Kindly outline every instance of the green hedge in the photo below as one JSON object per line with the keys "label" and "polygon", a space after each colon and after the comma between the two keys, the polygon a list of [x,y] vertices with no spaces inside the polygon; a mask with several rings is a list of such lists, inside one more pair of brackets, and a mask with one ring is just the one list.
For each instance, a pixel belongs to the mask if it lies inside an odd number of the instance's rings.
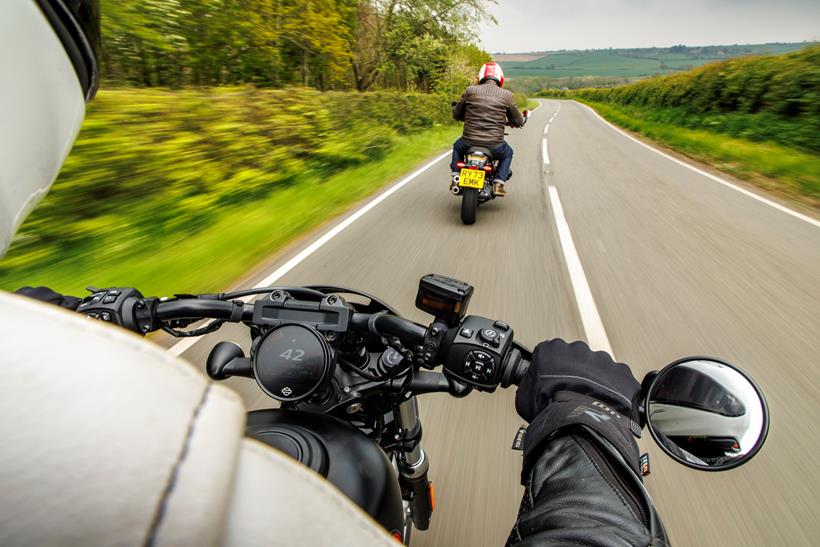
{"label": "green hedge", "polygon": [[0,277],[14,270],[44,268],[68,257],[104,261],[127,255],[153,241],[157,245],[171,245],[207,227],[229,209],[255,202],[276,191],[307,180],[321,181],[342,170],[383,158],[404,135],[435,125],[452,123],[449,102],[441,96],[390,92],[370,93],[322,93],[306,89],[262,90],[251,88],[221,88],[200,90],[120,89],[102,91],[92,104],[79,138],[52,192],[24,224],[6,258],[0,264]]}
{"label": "green hedge", "polygon": [[712,64],[686,72],[643,80],[636,83],[619,87],[545,92],[550,96],[576,97],[595,102],[619,105],[632,115],[639,115],[650,121],[718,132],[752,141],[768,141],[814,153],[820,153],[820,46],[811,46],[799,51],[783,55],[739,58]]}

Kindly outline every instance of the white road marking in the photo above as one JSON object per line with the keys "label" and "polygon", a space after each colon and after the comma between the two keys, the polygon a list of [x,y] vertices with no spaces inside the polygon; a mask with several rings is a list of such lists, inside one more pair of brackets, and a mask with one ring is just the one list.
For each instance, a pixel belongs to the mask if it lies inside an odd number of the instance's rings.
{"label": "white road marking", "polygon": [[542,141],[542,152],[543,160],[545,165],[550,165],[550,159],[548,153],[548,147],[547,138],[545,137]]}
{"label": "white road marking", "polygon": [[549,123],[545,126],[544,133],[545,136],[548,135],[550,124],[549,126]]}
{"label": "white road marking", "polygon": [[600,120],[613,129],[625,137],[658,154],[705,177],[710,179],[787,214],[820,228],[820,221],[786,207],[727,181],[696,167],[678,159],[630,135],[612,124],[601,116],[590,107],[582,104]]}
{"label": "white road marking", "polygon": [[612,349],[594,300],[579,257],[572,238],[571,232],[565,217],[556,186],[548,186],[548,192],[560,241],[582,323],[586,336],[587,342],[592,350],[605,351],[612,355]]}
{"label": "white road marking", "polygon": [[[289,260],[260,282],[255,288],[266,287],[271,285],[348,227],[365,214],[412,181],[417,177],[431,168],[437,163],[446,158],[450,157],[452,153],[448,151],[434,159],[406,177],[370,201]],[[183,339],[167,350],[172,355],[179,356],[199,341],[199,337]]]}

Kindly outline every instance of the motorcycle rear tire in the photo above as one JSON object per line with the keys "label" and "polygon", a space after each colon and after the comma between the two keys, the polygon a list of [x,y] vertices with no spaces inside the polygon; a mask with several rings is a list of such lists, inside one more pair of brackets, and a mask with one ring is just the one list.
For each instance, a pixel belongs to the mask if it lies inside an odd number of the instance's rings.
{"label": "motorcycle rear tire", "polygon": [[462,193],[461,218],[462,222],[466,225],[471,225],[475,223],[478,206],[478,191],[474,189],[464,189]]}

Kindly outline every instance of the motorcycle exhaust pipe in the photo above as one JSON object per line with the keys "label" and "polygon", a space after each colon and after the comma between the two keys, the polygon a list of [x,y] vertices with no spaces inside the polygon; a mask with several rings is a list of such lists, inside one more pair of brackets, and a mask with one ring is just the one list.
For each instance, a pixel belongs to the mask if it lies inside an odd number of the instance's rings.
{"label": "motorcycle exhaust pipe", "polygon": [[450,189],[451,193],[456,196],[460,195],[461,191],[460,187],[458,186],[452,186]]}

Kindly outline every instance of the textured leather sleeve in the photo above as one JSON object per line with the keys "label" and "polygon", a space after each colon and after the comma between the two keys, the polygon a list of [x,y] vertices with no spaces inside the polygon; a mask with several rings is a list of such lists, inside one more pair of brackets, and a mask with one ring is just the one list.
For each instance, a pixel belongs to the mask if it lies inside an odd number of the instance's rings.
{"label": "textured leather sleeve", "polygon": [[613,447],[593,431],[583,426],[576,426],[563,430],[543,445],[542,452],[531,467],[525,482],[525,491],[519,511],[519,516],[507,545],[524,546],[665,546],[669,545],[664,529],[640,480]]}
{"label": "textured leather sleeve", "polygon": [[514,95],[511,92],[509,96],[507,117],[508,123],[512,127],[517,127],[519,128],[524,126],[525,120],[522,114],[515,101]]}
{"label": "textured leather sleeve", "polygon": [[466,91],[462,96],[458,103],[455,104],[452,109],[453,113],[453,118],[457,121],[465,121],[466,109]]}

